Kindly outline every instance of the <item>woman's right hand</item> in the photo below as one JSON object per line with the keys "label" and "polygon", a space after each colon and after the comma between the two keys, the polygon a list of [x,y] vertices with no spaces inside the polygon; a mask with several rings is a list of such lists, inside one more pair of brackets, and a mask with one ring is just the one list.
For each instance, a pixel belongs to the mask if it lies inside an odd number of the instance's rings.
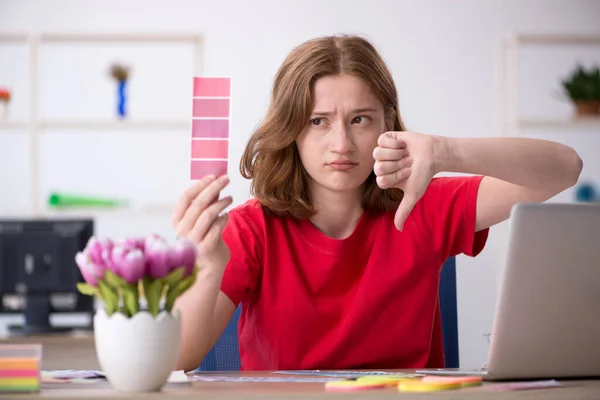
{"label": "woman's right hand", "polygon": [[228,185],[230,179],[226,176],[222,176],[217,179],[213,176],[207,176],[197,182],[183,193],[174,208],[171,222],[176,232],[178,237],[185,238],[197,244],[198,250],[197,262],[203,267],[225,267],[230,260],[230,252],[222,237],[222,232],[227,223],[228,217],[227,213],[220,214],[233,202],[230,195],[219,200],[220,191]]}

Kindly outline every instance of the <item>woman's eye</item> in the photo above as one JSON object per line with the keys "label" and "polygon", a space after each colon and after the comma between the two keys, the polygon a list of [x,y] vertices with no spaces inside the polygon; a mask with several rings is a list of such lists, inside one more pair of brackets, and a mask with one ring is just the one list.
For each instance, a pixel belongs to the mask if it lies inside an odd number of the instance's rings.
{"label": "woman's eye", "polygon": [[321,125],[322,121],[322,119],[320,118],[314,118],[316,119],[311,119],[310,121],[311,125],[316,126],[317,126]]}
{"label": "woman's eye", "polygon": [[357,124],[359,124],[367,122],[367,121],[366,117],[362,116],[358,116],[353,119],[352,123]]}

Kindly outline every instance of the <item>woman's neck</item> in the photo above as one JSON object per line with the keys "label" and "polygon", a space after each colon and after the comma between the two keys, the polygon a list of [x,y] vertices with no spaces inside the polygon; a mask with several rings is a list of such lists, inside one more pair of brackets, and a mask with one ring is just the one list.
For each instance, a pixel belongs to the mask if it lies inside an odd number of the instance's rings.
{"label": "woman's neck", "polygon": [[320,189],[311,191],[313,206],[318,213],[309,219],[313,225],[326,235],[335,239],[343,239],[349,237],[353,232],[363,213],[362,202],[363,193],[361,191],[351,192],[333,192]]}

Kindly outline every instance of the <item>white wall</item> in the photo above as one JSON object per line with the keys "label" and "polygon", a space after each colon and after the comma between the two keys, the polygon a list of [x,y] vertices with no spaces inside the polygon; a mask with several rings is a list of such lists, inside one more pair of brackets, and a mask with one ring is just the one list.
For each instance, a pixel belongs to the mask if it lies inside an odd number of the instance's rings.
{"label": "white wall", "polygon": [[[292,47],[314,36],[343,32],[368,34],[380,48],[392,71],[399,89],[401,109],[409,129],[442,135],[484,137],[498,134],[495,71],[497,46],[504,35],[514,32],[569,33],[600,33],[600,2],[592,0],[550,1],[527,1],[509,0],[448,2],[444,0],[422,2],[393,0],[368,2],[356,0],[324,1],[211,1],[173,0],[168,2],[148,1],[56,1],[0,0],[0,30],[98,32],[128,31],[197,32],[205,37],[204,72],[208,75],[228,75],[234,77],[233,130],[230,172],[236,205],[248,198],[248,183],[238,175],[237,163],[250,133],[265,111],[273,76],[280,63]],[[459,258],[459,323],[462,366],[478,366],[485,362],[488,346],[483,334],[491,330],[501,243],[498,232],[493,231],[486,251],[476,259]],[[18,159],[14,154],[19,139],[3,137],[0,133],[0,209],[7,196],[13,194],[23,199],[27,196],[26,167],[16,170],[9,166]],[[163,138],[159,147],[165,152],[180,151],[187,143],[187,136],[180,135],[171,141]],[[528,88],[541,97],[526,99],[525,109],[539,111],[535,106],[548,95],[549,87],[532,86]],[[154,225],[146,221],[146,226],[167,232],[168,226],[162,216]],[[569,112],[567,103],[551,103],[562,112]],[[579,140],[578,147],[584,148],[590,136]],[[570,139],[566,133],[553,136],[556,140]],[[166,193],[164,197],[174,199],[178,193]],[[588,147],[587,158],[596,158]],[[62,146],[65,152],[69,151],[69,141]],[[69,77],[56,75],[55,80]]]}

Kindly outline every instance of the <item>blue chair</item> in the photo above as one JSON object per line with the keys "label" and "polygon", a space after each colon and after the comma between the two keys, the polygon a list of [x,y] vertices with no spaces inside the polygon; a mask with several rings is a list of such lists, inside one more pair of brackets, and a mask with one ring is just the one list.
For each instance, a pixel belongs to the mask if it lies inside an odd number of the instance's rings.
{"label": "blue chair", "polygon": [[213,347],[205,357],[197,371],[239,371],[241,366],[238,339],[238,322],[241,312],[241,306],[238,306],[225,329]]}
{"label": "blue chair", "polygon": [[[459,368],[458,330],[457,321],[457,300],[456,267],[455,258],[451,257],[444,264],[441,274],[439,291],[445,359],[447,368]],[[214,346],[207,355],[197,371],[240,371],[240,360],[237,325],[241,312],[241,305],[236,310],[224,331]]]}
{"label": "blue chair", "polygon": [[458,332],[457,291],[456,268],[456,262],[455,257],[450,257],[445,262],[441,272],[439,292],[441,316],[442,322],[442,332],[444,348],[445,362],[446,368],[459,368],[459,353]]}

